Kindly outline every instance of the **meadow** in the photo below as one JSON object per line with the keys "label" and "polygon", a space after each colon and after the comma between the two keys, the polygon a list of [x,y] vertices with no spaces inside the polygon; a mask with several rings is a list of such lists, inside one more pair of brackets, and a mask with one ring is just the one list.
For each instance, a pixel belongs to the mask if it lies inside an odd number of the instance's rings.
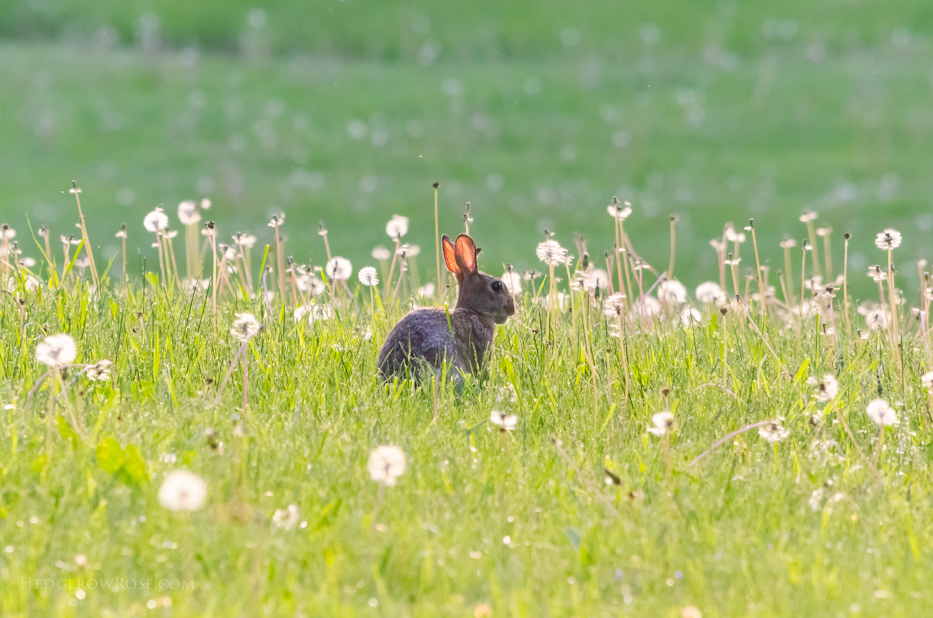
{"label": "meadow", "polygon": [[[182,0],[16,0],[0,4],[0,505],[0,613],[4,616],[669,616],[917,616],[931,610],[933,373],[929,327],[930,137],[933,4],[911,0],[756,3],[660,1],[620,7],[617,2],[364,2],[199,3]],[[375,362],[389,329],[412,307],[455,305],[456,282],[437,266],[435,225],[449,236],[468,230],[482,249],[478,266],[510,284],[518,312],[501,327],[482,372],[438,381],[382,380]]]}
{"label": "meadow", "polygon": [[[382,238],[379,222],[397,213],[411,217],[414,235],[430,238],[432,183],[440,182],[441,224],[458,226],[468,200],[488,258],[528,270],[534,263],[513,245],[537,244],[546,228],[568,241],[578,232],[605,246],[614,240],[601,219],[613,194],[631,201],[638,215],[628,231],[642,242],[644,257],[652,264],[666,260],[666,219],[674,212],[680,219],[683,276],[696,284],[717,261],[707,242],[719,234],[723,222],[757,218],[762,246],[776,250],[785,233],[801,240],[793,221],[807,207],[821,213],[822,224],[866,239],[885,226],[931,232],[929,161],[933,116],[929,113],[932,9],[925,2],[786,2],[779,8],[753,4],[661,2],[621,8],[614,2],[514,2],[503,8],[473,1],[446,8],[433,3],[303,2],[260,7],[237,0],[218,7],[190,2],[9,2],[0,7],[0,160],[0,214],[18,229],[46,224],[60,234],[71,228],[68,186],[74,178],[83,186],[89,224],[98,229],[126,222],[137,247],[142,216],[161,203],[169,210],[182,200],[210,197],[236,230],[262,230],[272,213],[286,213],[296,260],[325,262],[316,227],[324,220],[340,253],[359,264]],[[924,234],[906,238],[904,251],[921,258],[930,250]],[[871,254],[859,248],[851,258],[859,268],[868,267]],[[105,259],[117,252],[118,242],[100,239]],[[143,245],[142,256],[151,261],[156,253]]]}
{"label": "meadow", "polygon": [[[253,238],[215,251],[223,224],[195,220],[208,212],[195,203],[180,207],[186,230],[173,239],[177,213],[151,212],[144,220],[163,257],[155,271],[122,274],[122,260],[91,266],[81,244],[57,245],[44,261],[21,259],[6,240],[0,364],[3,403],[0,598],[6,616],[248,615],[663,615],[667,616],[918,615],[930,608],[930,410],[929,280],[886,267],[902,241],[897,231],[879,232],[876,249],[877,302],[858,305],[844,293],[852,274],[838,249],[835,265],[849,275],[823,279],[827,257],[795,247],[790,271],[742,270],[730,256],[743,244],[746,261],[758,261],[754,230],[724,229],[720,267],[693,294],[673,277],[648,270],[625,234],[632,211],[621,204],[602,216],[626,249],[606,272],[553,239],[538,246],[539,272],[507,273],[519,310],[499,332],[485,369],[474,377],[438,383],[437,405],[432,381],[382,380],[375,367],[378,350],[392,324],[411,306],[454,302],[454,286],[419,289],[405,255],[407,221],[387,224],[401,253],[358,274],[336,254],[322,270],[286,262],[285,221],[271,220],[280,242],[250,248]],[[436,263],[421,253],[421,280],[434,279]],[[185,279],[186,259],[208,279]],[[920,290],[916,311],[899,299]]]}

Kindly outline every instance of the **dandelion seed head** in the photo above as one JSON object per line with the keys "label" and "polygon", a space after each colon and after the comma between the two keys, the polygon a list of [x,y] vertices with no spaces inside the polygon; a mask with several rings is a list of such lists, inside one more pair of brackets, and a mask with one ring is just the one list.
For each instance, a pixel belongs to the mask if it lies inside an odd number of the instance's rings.
{"label": "dandelion seed head", "polygon": [[378,246],[372,249],[371,255],[373,258],[382,261],[390,259],[392,254],[389,249],[382,246]]}
{"label": "dandelion seed head", "polygon": [[103,359],[95,364],[87,367],[84,374],[88,380],[104,382],[109,382],[111,378],[112,362],[107,359]]}
{"label": "dandelion seed head", "polygon": [[736,243],[740,244],[745,242],[746,238],[745,234],[737,231],[731,225],[725,228],[724,236],[727,242]]}
{"label": "dandelion seed head", "polygon": [[40,363],[56,369],[60,369],[74,362],[77,355],[76,343],[70,335],[62,333],[47,337],[36,346],[36,360]]}
{"label": "dandelion seed head", "polygon": [[259,333],[262,327],[261,322],[251,313],[246,312],[242,313],[236,313],[230,332],[237,340],[243,342],[247,341]]}
{"label": "dandelion seed head", "polygon": [[522,291],[522,276],[518,273],[514,271],[505,271],[501,277],[503,283],[510,294],[514,296],[520,294]]}
{"label": "dandelion seed head", "polygon": [[513,431],[517,426],[518,416],[497,410],[493,410],[490,415],[490,422],[504,432],[509,431]]}
{"label": "dandelion seed head", "polygon": [[145,216],[143,223],[146,230],[153,233],[158,233],[168,228],[169,222],[167,215],[164,213],[163,209],[158,207]]}
{"label": "dandelion seed head", "polygon": [[880,427],[892,426],[898,424],[898,418],[896,413],[884,399],[876,399],[869,403],[866,409],[867,416]]}
{"label": "dandelion seed head", "polygon": [[300,510],[297,505],[293,504],[284,509],[276,509],[272,517],[272,522],[274,527],[285,530],[292,530],[300,521]]}
{"label": "dandelion seed head", "polygon": [[566,249],[561,246],[556,240],[548,240],[541,243],[537,246],[536,253],[539,260],[550,266],[559,266],[570,263],[570,258]]}
{"label": "dandelion seed head", "polygon": [[705,304],[723,304],[726,300],[726,295],[717,282],[708,281],[700,284],[696,289],[695,294],[698,301]]}
{"label": "dandelion seed head", "polygon": [[814,388],[814,397],[817,401],[824,402],[828,402],[834,400],[839,391],[838,380],[831,374],[825,374],[821,380],[818,380],[814,377],[809,378],[806,383]]}
{"label": "dandelion seed head", "polygon": [[199,510],[205,505],[208,490],[206,482],[199,476],[189,471],[182,469],[177,469],[167,473],[157,495],[158,502],[162,507],[172,511],[182,511],[191,512]]}
{"label": "dandelion seed head", "polygon": [[701,322],[702,318],[702,313],[693,307],[685,308],[680,315],[680,321],[683,326],[689,328]]}
{"label": "dandelion seed head", "polygon": [[195,225],[201,221],[201,216],[198,210],[198,204],[192,200],[186,200],[179,203],[178,208],[178,216],[179,220],[182,225]]}
{"label": "dandelion seed head", "polygon": [[626,296],[621,293],[615,293],[606,298],[604,306],[604,312],[607,317],[614,318],[622,315],[625,310],[625,302]]}
{"label": "dandelion seed head", "polygon": [[420,252],[420,246],[406,243],[397,248],[396,254],[403,255],[409,258],[417,256]]}
{"label": "dandelion seed head", "polygon": [[373,267],[362,267],[358,273],[359,281],[364,285],[370,287],[377,285],[379,281],[377,274],[377,270]]}
{"label": "dandelion seed head", "polygon": [[790,431],[783,426],[780,419],[776,420],[771,420],[759,427],[759,435],[769,443],[776,443],[782,441],[790,436]]}
{"label": "dandelion seed head", "polygon": [[665,433],[673,427],[674,421],[674,416],[670,411],[664,410],[664,411],[656,413],[652,416],[651,421],[647,429],[648,432],[659,437],[665,435]]}
{"label": "dandelion seed head", "polygon": [[780,242],[780,247],[784,249],[790,249],[796,247],[797,243],[794,239],[790,238],[786,238]]}
{"label": "dandelion seed head", "polygon": [[899,231],[892,228],[887,228],[876,236],[875,244],[879,249],[886,250],[892,250],[898,248],[902,241],[902,237]]}
{"label": "dandelion seed head", "polygon": [[807,211],[799,217],[799,220],[804,223],[808,223],[814,221],[819,215],[815,212],[811,211]]}
{"label": "dandelion seed head", "polygon": [[239,233],[232,237],[236,244],[241,247],[247,249],[254,247],[257,241],[257,239],[254,235],[246,233],[244,234]]}
{"label": "dandelion seed head", "polygon": [[626,220],[632,213],[631,204],[627,201],[620,203],[618,199],[614,197],[611,204],[607,207],[607,211],[610,216],[620,221]]}
{"label": "dandelion seed head", "polygon": [[400,239],[407,234],[409,226],[409,218],[399,215],[393,215],[392,219],[386,224],[386,232],[389,237],[394,240]]}
{"label": "dandelion seed head", "polygon": [[378,447],[371,452],[367,464],[367,469],[372,480],[387,486],[394,486],[401,475],[405,473],[407,465],[405,453],[398,447],[391,444]]}
{"label": "dandelion seed head", "polygon": [[335,256],[327,262],[325,269],[327,276],[332,279],[342,281],[347,281],[353,275],[352,263],[347,259],[339,256]]}
{"label": "dandelion seed head", "polygon": [[663,303],[669,305],[681,305],[686,303],[688,298],[686,288],[679,281],[673,280],[667,280],[658,285],[658,299]]}

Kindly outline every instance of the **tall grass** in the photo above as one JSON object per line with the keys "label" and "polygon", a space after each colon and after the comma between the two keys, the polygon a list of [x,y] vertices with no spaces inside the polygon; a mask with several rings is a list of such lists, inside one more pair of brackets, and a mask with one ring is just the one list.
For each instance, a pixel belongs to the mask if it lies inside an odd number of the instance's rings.
{"label": "tall grass", "polygon": [[[516,289],[517,315],[502,327],[482,373],[439,385],[436,421],[433,382],[382,381],[376,369],[377,352],[389,329],[414,304],[435,302],[433,294],[379,294],[355,284],[339,261],[315,272],[314,263],[290,270],[298,294],[287,293],[282,256],[289,254],[287,223],[249,279],[242,254],[232,256],[237,267],[212,268],[208,285],[162,277],[141,264],[124,283],[117,259],[101,269],[99,287],[76,266],[86,244],[63,267],[58,252],[27,268],[4,239],[5,290],[0,296],[0,397],[5,408],[0,433],[0,603],[4,615],[139,615],[158,608],[176,615],[519,615],[783,615],[922,615],[931,606],[930,404],[925,315],[844,301],[839,286],[802,271],[805,299],[777,296],[757,266],[736,283],[738,297],[720,291],[691,301],[683,285],[643,263],[621,226],[605,220],[620,242],[611,254],[629,262],[598,273],[583,254]],[[207,481],[207,506],[189,513],[164,509],[156,497],[168,471],[185,467]],[[375,446],[392,444],[404,450],[408,468],[393,487],[370,479],[366,462]],[[74,337],[78,356],[48,377],[36,357],[37,344],[56,332]],[[879,397],[890,403],[899,424],[877,424],[865,410]],[[411,255],[381,283],[385,292],[416,275]],[[236,314],[252,313],[261,329],[231,332]],[[110,360],[110,378],[91,381],[86,366]],[[608,303],[606,278],[614,288],[637,294]],[[444,276],[435,289],[450,307],[455,301]],[[878,302],[900,302],[892,281]],[[217,250],[213,237],[199,239],[201,255]],[[508,432],[504,415],[519,417]],[[830,375],[839,388],[820,387]]]}

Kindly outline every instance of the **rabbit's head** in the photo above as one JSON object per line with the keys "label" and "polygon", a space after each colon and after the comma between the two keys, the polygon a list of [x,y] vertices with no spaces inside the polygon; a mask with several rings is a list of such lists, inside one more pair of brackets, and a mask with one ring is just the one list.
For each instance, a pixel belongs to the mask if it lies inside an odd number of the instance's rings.
{"label": "rabbit's head", "polygon": [[454,244],[445,234],[443,238],[443,250],[446,266],[456,277],[459,287],[457,307],[471,310],[478,314],[491,317],[496,323],[501,324],[515,312],[514,300],[503,282],[499,279],[478,271],[476,256],[479,252],[470,236],[461,233]]}

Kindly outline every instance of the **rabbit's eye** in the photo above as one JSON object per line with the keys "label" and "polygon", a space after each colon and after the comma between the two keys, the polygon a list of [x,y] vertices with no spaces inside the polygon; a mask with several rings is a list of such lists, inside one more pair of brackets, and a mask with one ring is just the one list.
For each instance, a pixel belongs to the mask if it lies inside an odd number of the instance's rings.
{"label": "rabbit's eye", "polygon": [[494,292],[500,292],[502,289],[502,283],[499,281],[496,281],[492,282],[491,287]]}

